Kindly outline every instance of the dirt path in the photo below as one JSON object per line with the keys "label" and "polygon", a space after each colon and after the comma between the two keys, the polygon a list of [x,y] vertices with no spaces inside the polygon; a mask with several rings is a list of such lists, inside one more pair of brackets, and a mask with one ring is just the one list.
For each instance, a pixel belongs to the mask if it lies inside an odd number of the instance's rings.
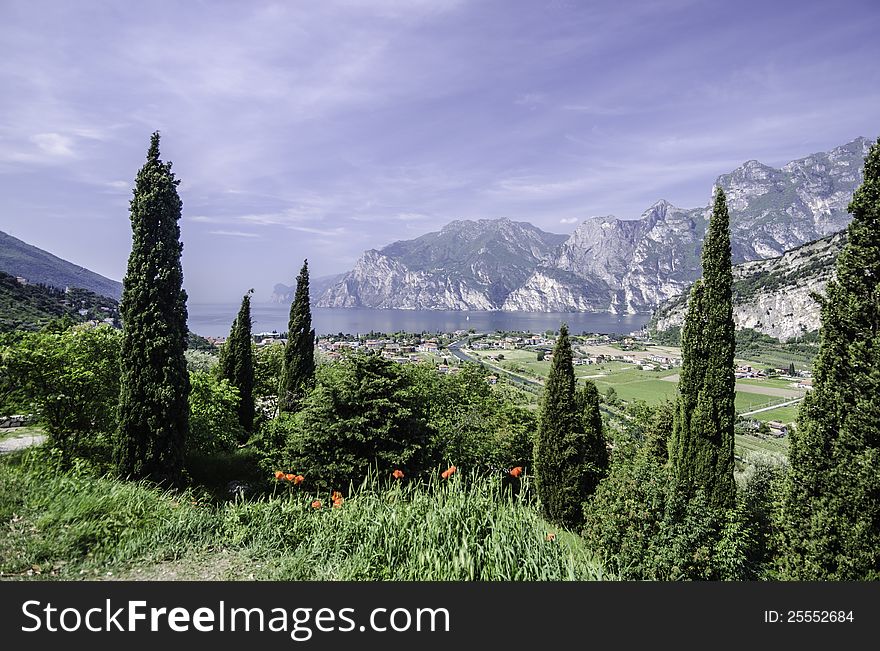
{"label": "dirt path", "polygon": [[[27,428],[10,428],[8,429],[0,429],[0,437],[10,436],[0,441],[0,454],[6,454],[32,446],[42,444],[45,440],[45,435],[35,433]],[[21,434],[14,434],[20,429],[25,431]]]}

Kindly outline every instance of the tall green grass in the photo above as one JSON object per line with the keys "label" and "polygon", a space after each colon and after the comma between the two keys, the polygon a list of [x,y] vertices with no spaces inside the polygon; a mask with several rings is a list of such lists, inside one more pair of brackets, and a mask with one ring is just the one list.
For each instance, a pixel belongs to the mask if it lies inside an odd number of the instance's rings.
{"label": "tall green grass", "polygon": [[[392,484],[370,478],[338,508],[331,508],[329,498],[292,492],[258,500],[215,505],[195,499],[192,493],[171,494],[146,485],[103,478],[47,472],[30,462],[16,467],[4,460],[0,467],[0,570],[6,576],[19,576],[38,570],[41,577],[74,578],[112,572],[117,574],[197,557],[206,564],[221,556],[245,578],[284,580],[594,580],[609,578],[578,541],[544,522],[526,498],[513,496],[496,480],[485,478],[464,482],[455,475],[451,480],[409,485]],[[310,507],[316,496],[323,500],[320,510]],[[560,534],[548,541],[548,533]]]}

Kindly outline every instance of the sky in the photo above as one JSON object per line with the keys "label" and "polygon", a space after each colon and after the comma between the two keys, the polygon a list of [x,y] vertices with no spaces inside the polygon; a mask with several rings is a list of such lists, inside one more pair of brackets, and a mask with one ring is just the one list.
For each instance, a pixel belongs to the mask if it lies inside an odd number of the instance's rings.
{"label": "sky", "polygon": [[254,287],[257,301],[268,299],[275,282],[291,283],[306,257],[314,277],[349,270],[363,251],[438,230],[451,220],[506,217],[558,233],[571,233],[583,218],[605,214],[633,220],[660,198],[682,207],[707,205],[715,178],[752,158],[774,166],[880,132],[880,4],[875,0],[789,1],[337,0],[270,2],[0,1],[0,230],[118,281],[123,277],[131,242],[128,208],[136,172],[144,162],[151,132],[161,131],[161,152],[181,181],[184,280],[191,302],[232,301]]}

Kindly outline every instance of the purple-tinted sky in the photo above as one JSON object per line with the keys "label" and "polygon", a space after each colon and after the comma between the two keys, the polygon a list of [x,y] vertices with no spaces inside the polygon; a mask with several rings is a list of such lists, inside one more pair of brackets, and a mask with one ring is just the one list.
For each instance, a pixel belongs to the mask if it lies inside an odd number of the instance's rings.
{"label": "purple-tinted sky", "polygon": [[1,0],[0,13],[0,229],[109,277],[121,279],[129,251],[128,198],[154,129],[162,132],[162,158],[173,161],[183,201],[184,272],[191,302],[236,299],[252,286],[264,300],[275,282],[291,281],[305,256],[317,276],[349,269],[361,251],[435,230],[452,219],[503,216],[531,222],[548,231],[569,232],[586,216],[611,214],[633,219],[660,197],[686,208],[707,203],[714,178],[753,158],[776,165],[880,131],[880,4],[875,0],[726,1],[326,0],[275,2],[59,2]]}

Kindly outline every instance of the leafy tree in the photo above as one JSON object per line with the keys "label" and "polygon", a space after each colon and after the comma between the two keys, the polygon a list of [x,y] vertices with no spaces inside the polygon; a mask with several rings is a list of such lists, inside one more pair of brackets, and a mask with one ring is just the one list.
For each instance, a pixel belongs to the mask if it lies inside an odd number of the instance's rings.
{"label": "leafy tree", "polygon": [[268,417],[276,413],[278,392],[284,363],[285,347],[278,344],[257,346],[254,355],[254,365],[255,383],[254,388],[255,402],[260,408],[260,418]]}
{"label": "leafy tree", "polygon": [[[553,352],[553,357],[541,404],[539,429],[534,451],[534,467],[538,492],[545,516],[550,520],[564,526],[574,527],[582,521],[582,505],[598,481],[598,471],[591,453],[597,445],[595,432],[586,433],[583,411],[586,402],[598,399],[598,395],[583,394],[580,398],[576,393],[571,346],[567,326],[562,324]],[[601,424],[597,436],[601,437]]]}
{"label": "leafy tree", "polygon": [[723,190],[719,187],[716,192],[712,214],[702,252],[702,279],[695,284],[691,293],[682,334],[682,368],[679,384],[679,396],[673,431],[672,460],[674,473],[679,489],[690,496],[701,490],[705,492],[708,503],[718,508],[732,507],[735,496],[734,469],[735,380],[734,375],[734,357],[735,343],[731,288],[732,280],[729,216]]}
{"label": "leafy tree", "polygon": [[237,409],[239,422],[244,432],[252,432],[255,412],[254,395],[254,373],[252,327],[250,305],[250,297],[252,289],[243,297],[240,310],[232,325],[229,337],[220,354],[220,375],[238,390],[239,402]]}
{"label": "leafy tree", "polygon": [[41,420],[49,436],[48,444],[62,452],[62,461],[67,463],[75,456],[84,455],[103,437],[112,433],[116,426],[116,410],[119,393],[121,333],[109,326],[79,326],[66,330],[23,334],[17,341],[0,349],[0,367],[19,404],[26,404]]}
{"label": "leafy tree", "polygon": [[616,390],[613,386],[609,386],[606,391],[604,398],[605,402],[612,407],[616,407],[620,406],[621,402]]}
{"label": "leafy tree", "polygon": [[880,391],[880,139],[866,156],[863,184],[856,190],[848,209],[854,217],[847,229],[847,241],[836,262],[836,279],[829,282],[821,306],[820,350],[814,365],[814,389],[807,394],[800,410],[797,430],[790,436],[790,470],[782,513],[783,549],[781,564],[783,577],[801,580],[880,580]]}
{"label": "leafy tree", "polygon": [[242,427],[239,421],[239,409],[240,401],[237,388],[225,379],[219,379],[209,372],[195,372],[190,375],[191,383],[191,391],[189,397],[190,419],[190,431],[187,441],[187,449],[188,453],[213,454],[234,450],[242,432]]}
{"label": "leafy tree", "polygon": [[189,377],[184,352],[187,346],[187,313],[181,261],[182,247],[179,224],[182,206],[171,164],[159,159],[159,135],[156,131],[152,136],[146,162],[138,173],[130,213],[133,234],[132,248],[124,281],[121,309],[124,324],[118,434],[115,446],[115,458],[119,474],[137,479],[146,478],[162,483],[177,484],[182,479],[183,457],[188,428]]}
{"label": "leafy tree", "polygon": [[531,451],[536,422],[531,412],[506,403],[501,394],[488,384],[488,372],[480,364],[464,363],[457,374],[439,374],[432,368],[420,365],[404,366],[403,371],[411,385],[416,403],[422,406],[421,413],[429,427],[431,439],[430,449],[432,462],[456,466],[469,473],[504,472],[518,466],[525,468],[531,465]]}
{"label": "leafy tree", "polygon": [[409,477],[424,471],[428,457],[428,428],[420,413],[423,407],[417,400],[403,367],[373,354],[352,354],[335,364],[322,366],[314,389],[303,402],[301,411],[296,415],[297,431],[292,441],[289,467],[305,475],[310,485],[322,490],[346,490],[351,482],[360,483],[371,469],[386,473],[399,468]]}
{"label": "leafy tree", "polygon": [[305,260],[297,279],[295,296],[291,306],[286,349],[279,393],[279,412],[293,412],[298,410],[308,389],[314,383],[315,367],[314,352],[315,332],[312,328],[310,304],[308,260]]}

